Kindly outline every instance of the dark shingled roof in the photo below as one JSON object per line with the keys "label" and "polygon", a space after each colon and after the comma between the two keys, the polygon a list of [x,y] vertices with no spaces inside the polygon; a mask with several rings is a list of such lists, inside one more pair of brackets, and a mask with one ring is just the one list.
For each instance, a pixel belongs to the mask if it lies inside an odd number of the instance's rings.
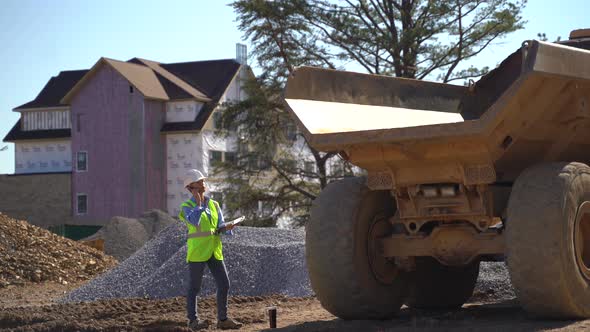
{"label": "dark shingled roof", "polygon": [[235,59],[227,59],[225,60],[217,60],[190,62],[181,63],[161,64],[162,67],[204,93],[212,99],[217,100],[219,99],[229,84],[241,65]]}
{"label": "dark shingled roof", "polygon": [[52,77],[34,100],[17,107],[14,110],[32,108],[68,106],[60,103],[60,101],[70,90],[89,70],[77,70],[75,71],[63,71],[57,76]]}
{"label": "dark shingled roof", "polygon": [[227,60],[217,60],[167,64],[161,64],[162,67],[187,82],[197,89],[207,94],[213,100],[205,104],[194,121],[188,122],[165,123],[161,130],[163,132],[200,130],[208,119],[218,103],[220,98],[241,66],[238,62],[232,59]]}
{"label": "dark shingled roof", "polygon": [[5,142],[11,142],[21,140],[45,139],[58,138],[71,138],[71,129],[63,129],[41,130],[37,130],[25,131],[21,130],[21,120],[19,119],[3,140]]}
{"label": "dark shingled roof", "polygon": [[172,82],[161,75],[157,73],[156,72],[156,76],[164,88],[170,99],[170,100],[181,99],[189,99],[193,98],[192,96]]}

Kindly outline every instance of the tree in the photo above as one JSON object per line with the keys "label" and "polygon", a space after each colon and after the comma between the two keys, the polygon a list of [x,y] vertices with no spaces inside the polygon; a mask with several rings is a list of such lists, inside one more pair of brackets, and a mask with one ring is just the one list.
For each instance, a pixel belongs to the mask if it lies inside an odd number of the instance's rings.
{"label": "tree", "polygon": [[434,78],[445,83],[461,79],[477,77],[485,73],[488,69],[471,67],[459,70],[459,64],[479,54],[494,41],[523,27],[524,22],[520,16],[527,0],[369,0],[337,2],[322,0],[278,0],[274,1],[254,0],[240,0],[232,4],[238,15],[239,27],[254,46],[254,54],[263,71],[284,78],[297,64],[318,65],[333,68],[337,62],[343,67],[351,63],[359,65],[369,73],[420,79]]}
{"label": "tree", "polygon": [[[238,153],[235,160],[218,164],[214,171],[223,177],[224,204],[229,212],[239,212],[247,217],[246,225],[265,226],[275,226],[279,217],[288,216],[293,224],[300,225],[306,223],[311,203],[318,193],[332,180],[353,174],[352,165],[337,157],[337,152],[322,153],[310,147],[301,134],[297,132],[292,118],[284,110],[279,85],[271,85],[259,78],[254,78],[246,82],[244,87],[249,98],[240,102],[224,104],[222,122],[240,124],[224,133],[237,136]],[[330,174],[328,166],[332,166]]]}
{"label": "tree", "polygon": [[[240,122],[239,136],[243,137],[243,153],[235,165],[224,165],[221,169],[231,176],[234,191],[228,190],[229,196],[237,193],[239,197],[231,197],[230,209],[252,207],[253,200],[262,201],[269,212],[264,221],[269,225],[282,214],[288,212],[304,223],[312,200],[330,181],[345,175],[328,171],[326,164],[342,165],[336,168],[351,170],[351,166],[338,160],[338,151],[323,153],[311,148],[300,135],[301,147],[284,136],[284,129],[293,127],[293,122],[285,112],[280,95],[287,77],[296,66],[307,65],[336,69],[359,68],[368,73],[410,78],[436,80],[447,83],[477,77],[486,73],[489,69],[465,65],[466,61],[478,55],[495,41],[524,26],[521,14],[527,0],[351,0],[338,2],[322,0],[238,0],[231,4],[237,14],[240,29],[251,44],[256,63],[262,71],[261,75],[248,85],[249,100],[227,106],[226,120]],[[312,171],[305,163],[295,162],[297,149],[304,152],[299,154],[315,164]],[[260,172],[254,167],[255,162],[242,162],[244,158],[269,167],[274,172]]]}

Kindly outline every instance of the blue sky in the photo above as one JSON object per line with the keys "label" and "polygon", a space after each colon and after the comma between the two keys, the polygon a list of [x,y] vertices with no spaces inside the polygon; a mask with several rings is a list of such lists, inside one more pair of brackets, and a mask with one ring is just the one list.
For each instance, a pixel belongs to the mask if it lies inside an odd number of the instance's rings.
{"label": "blue sky", "polygon": [[[235,58],[235,44],[242,41],[242,33],[238,31],[233,10],[226,5],[231,2],[218,0],[168,1],[114,1],[110,0],[94,1],[55,0],[51,1],[34,0],[3,0],[0,15],[0,61],[3,65],[0,81],[0,138],[4,138],[20,116],[12,109],[35,98],[49,79],[63,70],[89,69],[101,56],[122,60],[138,57],[164,62],[176,62],[228,58]],[[474,65],[494,67],[525,40],[535,38],[538,32],[545,32],[550,41],[560,36],[567,39],[570,31],[579,28],[590,28],[588,17],[589,3],[585,0],[556,1],[552,0],[530,0],[523,15],[528,22],[524,29],[498,42],[474,61]],[[0,147],[7,145],[8,149],[0,152],[0,174],[14,173],[14,143],[0,143]]]}

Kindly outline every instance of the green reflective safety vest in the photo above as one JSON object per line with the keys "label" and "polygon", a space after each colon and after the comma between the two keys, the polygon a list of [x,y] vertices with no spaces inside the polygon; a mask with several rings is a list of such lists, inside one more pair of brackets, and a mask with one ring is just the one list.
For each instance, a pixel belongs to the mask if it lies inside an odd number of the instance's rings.
{"label": "green reflective safety vest", "polygon": [[180,208],[179,219],[185,223],[188,229],[187,242],[187,262],[203,262],[207,261],[213,256],[218,260],[223,260],[222,247],[220,236],[215,234],[217,228],[219,216],[218,214],[219,204],[209,197],[208,202],[208,208],[212,214],[210,219],[206,212],[201,213],[199,226],[192,225],[185,217],[183,207],[195,208],[197,204],[190,199],[181,204]]}

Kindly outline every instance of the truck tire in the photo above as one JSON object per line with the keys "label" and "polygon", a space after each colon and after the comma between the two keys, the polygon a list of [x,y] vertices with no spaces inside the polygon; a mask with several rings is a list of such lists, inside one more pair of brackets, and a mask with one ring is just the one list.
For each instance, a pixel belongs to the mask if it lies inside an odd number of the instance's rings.
{"label": "truck tire", "polygon": [[508,204],[506,233],[507,239],[507,260],[510,277],[519,301],[526,311],[538,317],[565,319],[590,317],[590,203],[583,203],[590,201],[590,167],[581,163],[547,163],[532,167],[524,171],[516,180]]}
{"label": "truck tire", "polygon": [[380,277],[376,276],[371,265],[370,248],[374,243],[368,240],[372,224],[377,220],[386,221],[382,225],[388,224],[386,218],[393,215],[395,209],[393,201],[388,191],[370,191],[365,184],[365,178],[347,178],[327,186],[313,203],[311,211],[311,218],[306,227],[306,258],[312,288],[323,307],[331,313],[343,319],[385,319],[394,316],[399,310],[404,301],[409,283],[405,274],[395,268],[393,264],[383,258],[378,262],[387,275]]}
{"label": "truck tire", "polygon": [[452,309],[461,307],[473,294],[479,271],[479,260],[473,262],[466,266],[456,267],[446,266],[441,264],[435,259],[431,257],[416,257],[416,270],[412,272],[413,279],[413,283],[410,294],[405,304],[410,307],[422,309]]}

